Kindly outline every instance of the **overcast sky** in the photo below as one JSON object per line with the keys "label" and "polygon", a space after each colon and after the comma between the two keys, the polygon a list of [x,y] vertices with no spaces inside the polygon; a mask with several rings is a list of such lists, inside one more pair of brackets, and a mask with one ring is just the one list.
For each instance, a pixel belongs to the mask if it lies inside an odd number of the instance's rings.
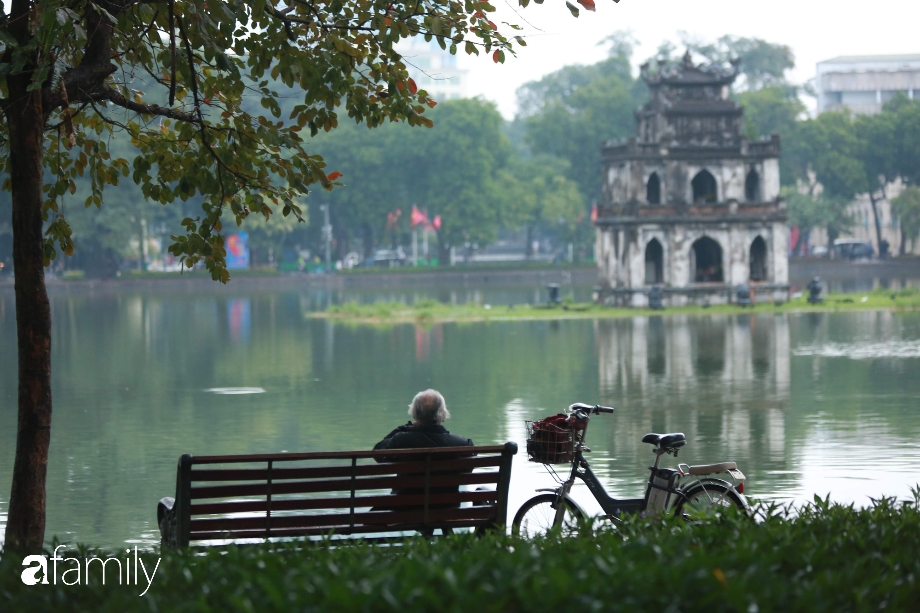
{"label": "overcast sky", "polygon": [[726,34],[758,38],[789,45],[795,53],[796,69],[789,75],[794,82],[804,82],[814,76],[816,62],[842,55],[920,53],[919,29],[920,5],[916,0],[874,0],[870,3],[851,0],[775,0],[755,2],[748,0],[619,0],[596,0],[597,10],[593,13],[582,10],[579,19],[570,15],[563,0],[548,0],[519,10],[516,0],[492,0],[498,10],[499,19],[523,26],[528,45],[501,65],[484,56],[469,58],[462,53],[458,63],[469,70],[469,95],[481,95],[496,102],[505,117],[512,118],[516,110],[515,91],[520,85],[571,64],[591,64],[603,58],[606,50],[597,46],[598,41],[618,30],[631,29],[640,43],[633,63],[649,58],[664,40],[679,42],[678,32],[682,30],[697,38],[712,40]]}

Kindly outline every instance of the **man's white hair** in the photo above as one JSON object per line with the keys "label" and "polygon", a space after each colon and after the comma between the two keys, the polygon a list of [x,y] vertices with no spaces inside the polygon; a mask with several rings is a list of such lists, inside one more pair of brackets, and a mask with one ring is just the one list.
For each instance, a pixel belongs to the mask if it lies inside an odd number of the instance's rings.
{"label": "man's white hair", "polygon": [[431,424],[438,425],[450,418],[450,414],[447,409],[445,400],[438,391],[431,389],[417,393],[410,405],[408,412],[413,421],[422,424]]}

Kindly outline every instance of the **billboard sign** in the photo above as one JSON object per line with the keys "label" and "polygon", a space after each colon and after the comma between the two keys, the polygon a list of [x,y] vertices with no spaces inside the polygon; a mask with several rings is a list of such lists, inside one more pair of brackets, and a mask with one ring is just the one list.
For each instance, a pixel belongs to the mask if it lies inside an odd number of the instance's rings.
{"label": "billboard sign", "polygon": [[228,234],[225,245],[227,251],[226,260],[227,268],[233,270],[248,269],[250,260],[248,245],[248,234],[244,232]]}

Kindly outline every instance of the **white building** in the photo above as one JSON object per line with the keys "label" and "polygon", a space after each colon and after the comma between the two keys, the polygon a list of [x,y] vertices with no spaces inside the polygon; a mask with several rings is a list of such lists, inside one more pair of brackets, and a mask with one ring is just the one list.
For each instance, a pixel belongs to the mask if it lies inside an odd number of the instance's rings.
{"label": "white building", "polygon": [[[843,56],[818,63],[815,83],[818,100],[818,113],[846,108],[857,114],[873,114],[881,112],[883,105],[894,97],[898,92],[902,92],[911,99],[920,98],[920,54],[903,55]],[[897,256],[901,243],[901,232],[896,216],[892,216],[890,199],[898,195],[903,188],[899,181],[886,187],[885,194],[876,203],[878,214],[878,232],[869,194],[858,195],[849,209],[855,224],[840,238],[852,238],[872,243],[875,254],[879,254],[879,234],[889,245],[889,253]],[[821,245],[827,242],[826,232],[822,230],[812,231],[810,239],[811,245]],[[908,253],[918,251],[916,243],[908,237],[905,247]]]}
{"label": "white building", "polygon": [[881,111],[883,105],[894,97],[897,92],[902,92],[912,99],[920,96],[920,54],[904,55],[852,56],[842,56],[818,63],[815,83],[817,92],[817,113],[846,107],[857,113],[875,114]]}
{"label": "white building", "polygon": [[418,88],[426,91],[437,102],[467,97],[468,70],[459,68],[457,64],[457,56],[451,54],[446,50],[441,49],[436,39],[427,42],[421,37],[414,37],[400,44],[398,50],[402,55],[410,76],[415,82]]}

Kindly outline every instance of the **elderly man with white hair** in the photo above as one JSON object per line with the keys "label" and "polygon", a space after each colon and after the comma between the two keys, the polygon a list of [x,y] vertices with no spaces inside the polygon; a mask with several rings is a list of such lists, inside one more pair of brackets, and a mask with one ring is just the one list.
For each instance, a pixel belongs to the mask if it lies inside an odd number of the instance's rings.
{"label": "elderly man with white hair", "polygon": [[375,450],[391,449],[474,446],[470,439],[451,433],[441,424],[450,417],[443,396],[435,390],[430,389],[417,393],[409,407],[409,414],[412,419],[408,424],[396,428],[374,447]]}

